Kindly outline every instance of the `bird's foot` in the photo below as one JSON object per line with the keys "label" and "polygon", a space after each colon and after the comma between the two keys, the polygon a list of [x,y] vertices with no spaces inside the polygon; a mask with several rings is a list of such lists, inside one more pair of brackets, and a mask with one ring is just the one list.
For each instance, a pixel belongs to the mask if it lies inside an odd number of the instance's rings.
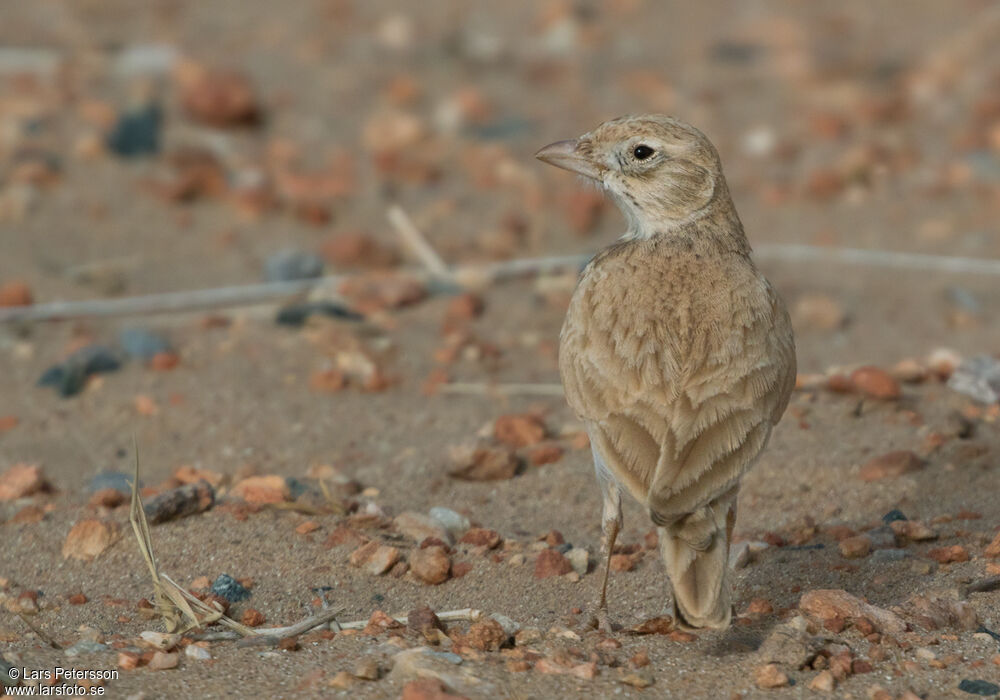
{"label": "bird's foot", "polygon": [[608,616],[606,608],[598,608],[592,617],[589,624],[590,628],[595,628],[607,635],[613,634],[614,630]]}

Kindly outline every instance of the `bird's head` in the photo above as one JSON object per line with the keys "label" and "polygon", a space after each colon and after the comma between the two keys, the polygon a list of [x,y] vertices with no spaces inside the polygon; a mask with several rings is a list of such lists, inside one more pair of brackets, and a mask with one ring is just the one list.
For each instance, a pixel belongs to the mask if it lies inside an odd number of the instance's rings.
{"label": "bird's head", "polygon": [[709,140],[696,128],[666,115],[625,116],[605,123],[576,139],[553,143],[537,151],[536,158],[556,166],[577,173],[600,183],[615,200],[629,221],[629,234],[636,236],[648,236],[699,217],[726,190],[718,154]]}

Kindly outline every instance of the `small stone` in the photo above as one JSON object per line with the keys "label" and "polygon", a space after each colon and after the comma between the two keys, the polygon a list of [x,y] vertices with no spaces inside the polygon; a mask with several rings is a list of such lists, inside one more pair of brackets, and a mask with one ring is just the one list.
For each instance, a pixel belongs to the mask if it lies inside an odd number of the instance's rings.
{"label": "small stone", "polygon": [[472,528],[465,533],[459,541],[460,543],[467,544],[476,547],[483,547],[488,550],[496,548],[501,543],[502,539],[500,535],[496,531],[483,528]]}
{"label": "small stone", "polygon": [[954,545],[949,547],[944,547],[933,549],[927,552],[927,556],[941,564],[946,564],[964,562],[969,560],[969,554],[965,547],[958,545]]}
{"label": "small stone", "polygon": [[141,657],[139,654],[133,652],[119,651],[117,658],[117,663],[118,667],[124,670],[133,670],[140,665]]}
{"label": "small stone", "polygon": [[262,625],[266,620],[265,616],[259,611],[253,608],[249,608],[243,611],[241,618],[241,623],[249,627],[256,627]]}
{"label": "small stone", "polygon": [[403,687],[402,691],[401,700],[468,700],[467,696],[457,695],[447,692],[447,686],[442,681],[435,678],[420,678],[420,679],[407,682]]}
{"label": "small stone", "polygon": [[637,688],[641,689],[649,687],[654,684],[654,678],[651,673],[645,672],[640,673],[636,672],[624,674],[620,680],[621,683]]}
{"label": "small stone", "polygon": [[674,631],[673,622],[671,616],[660,616],[646,620],[638,625],[629,629],[629,633],[640,635],[656,634],[663,635],[667,635]]}
{"label": "small stone", "polygon": [[452,458],[456,465],[448,472],[452,477],[463,480],[473,481],[505,480],[515,477],[520,466],[520,462],[513,450],[503,447],[483,447],[479,448],[453,450]]}
{"label": "small stone", "polygon": [[62,548],[63,557],[67,559],[71,558],[83,561],[90,561],[102,554],[114,541],[116,534],[115,525],[98,520],[90,519],[77,523],[69,532]]}
{"label": "small stone", "polygon": [[455,642],[483,651],[496,651],[507,642],[509,636],[500,623],[492,619],[474,623],[470,626],[469,632],[464,635],[456,635]]}
{"label": "small stone", "polygon": [[897,536],[913,541],[924,541],[936,539],[938,534],[921,521],[912,520],[906,521],[897,521],[890,523],[890,527]]}
{"label": "small stone", "polygon": [[[432,680],[437,681],[450,692],[463,693],[481,691],[478,687],[482,682],[470,672],[459,667],[463,659],[455,654],[435,652],[427,647],[421,646],[399,652],[392,657],[392,668],[387,677],[398,685],[417,679]],[[412,697],[440,697],[432,695]]]}
{"label": "small stone", "polygon": [[295,529],[296,534],[307,535],[317,531],[320,527],[318,523],[310,520],[299,524]]}
{"label": "small stone", "polygon": [[865,535],[853,536],[840,541],[837,545],[842,556],[846,558],[862,558],[868,556],[872,550],[872,540]]}
{"label": "small stone", "polygon": [[346,671],[341,670],[327,683],[330,687],[342,690],[349,689],[355,682],[354,676]]}
{"label": "small stone", "polygon": [[884,549],[876,550],[873,555],[873,559],[878,562],[885,563],[900,561],[906,558],[907,554],[905,550],[896,548]]}
{"label": "small stone", "polygon": [[400,559],[400,551],[395,547],[384,545],[378,545],[375,550],[369,558],[365,565],[366,570],[373,575],[382,575],[388,572]]}
{"label": "small stone", "polygon": [[471,527],[471,525],[468,518],[451,509],[443,507],[435,507],[430,509],[429,516],[448,531],[454,538],[458,538]]}
{"label": "small stone", "polygon": [[988,404],[996,403],[1000,398],[1000,361],[988,355],[979,355],[963,361],[954,371],[948,380],[948,387],[953,390],[983,403]]}
{"label": "small stone", "polygon": [[72,605],[82,605],[88,602],[87,596],[82,593],[76,593],[68,597],[68,602]]}
{"label": "small stone", "polygon": [[122,157],[131,157],[155,154],[160,150],[163,111],[159,104],[151,102],[122,113],[104,141],[110,151]]}
{"label": "small stone", "polygon": [[641,551],[629,554],[622,553],[610,555],[610,569],[616,572],[625,572],[633,570],[642,556]]}
{"label": "small stone", "polygon": [[190,644],[185,649],[185,656],[189,659],[197,661],[207,661],[212,659],[212,655],[208,649],[198,644]]}
{"label": "small stone", "polygon": [[563,455],[563,449],[557,445],[553,444],[540,444],[528,450],[527,455],[527,459],[532,465],[537,466],[554,463],[560,460]]}
{"label": "small stone", "polygon": [[399,514],[393,521],[396,530],[413,541],[419,543],[428,538],[433,538],[450,545],[453,541],[451,534],[435,520],[430,516],[408,511]]}
{"label": "small stone", "polygon": [[729,556],[729,564],[732,569],[737,570],[746,567],[750,562],[751,556],[749,543],[745,542],[739,542],[731,545]]}
{"label": "small stone", "polygon": [[33,297],[30,286],[23,281],[15,280],[0,285],[0,307],[12,307],[29,306],[33,304]]}
{"label": "small stone", "polygon": [[905,474],[917,471],[923,467],[924,463],[913,451],[900,450],[888,453],[874,458],[863,465],[858,474],[863,481],[869,482],[889,478],[898,477]]}
{"label": "small stone", "polygon": [[438,546],[433,546],[413,551],[408,560],[413,574],[423,582],[434,585],[445,582],[449,577],[451,561],[444,547]]}
{"label": "small stone", "polygon": [[374,681],[379,679],[379,667],[377,661],[370,656],[359,661],[356,665],[353,672],[353,676],[359,679],[363,680]]}
{"label": "small stone", "polygon": [[572,565],[566,557],[555,549],[547,548],[540,552],[535,562],[534,575],[535,579],[543,579],[566,574],[574,570]]}
{"label": "small stone", "polygon": [[747,607],[747,613],[753,615],[762,615],[774,613],[773,605],[767,599],[759,598],[754,598]]}
{"label": "small stone", "polygon": [[91,654],[100,653],[108,650],[109,646],[95,639],[82,639],[64,650],[64,654],[70,658],[74,658],[84,654]]}
{"label": "small stone", "polygon": [[380,610],[375,610],[370,617],[366,626],[362,631],[362,634],[374,636],[390,630],[399,630],[403,628],[402,624],[382,611]]}
{"label": "small stone", "polygon": [[886,525],[890,525],[895,522],[906,522],[908,519],[903,512],[898,509],[894,509],[882,516],[882,522]]}
{"label": "small stone", "polygon": [[850,381],[854,388],[861,393],[879,399],[898,399],[901,395],[901,390],[899,384],[888,372],[876,367],[861,367],[850,374]]}
{"label": "small stone", "polygon": [[153,655],[147,666],[151,670],[166,670],[176,668],[179,663],[179,654],[175,652],[156,651]]}
{"label": "small stone", "polygon": [[494,422],[494,436],[500,442],[515,448],[534,445],[545,439],[546,431],[545,423],[538,416],[531,414],[513,414],[501,416]]}
{"label": "small stone", "polygon": [[210,592],[232,603],[239,602],[250,598],[252,594],[247,587],[227,574],[220,574],[211,585]]}
{"label": "small stone", "polygon": [[6,470],[0,477],[0,501],[11,501],[31,495],[46,488],[46,482],[41,466],[33,464],[18,463]]}
{"label": "small stone", "polygon": [[819,692],[832,692],[835,688],[836,682],[832,673],[828,670],[823,670],[812,679],[808,685],[808,689]]}
{"label": "small stone", "polygon": [[149,360],[159,353],[166,353],[171,350],[170,343],[161,335],[144,328],[133,327],[122,330],[119,336],[119,342],[127,355],[142,360]]}
{"label": "small stone", "polygon": [[265,264],[264,275],[266,282],[284,282],[318,278],[322,276],[325,267],[324,260],[312,253],[294,250],[285,250],[274,254],[268,258]]}
{"label": "small stone", "polygon": [[583,576],[587,573],[589,566],[589,553],[586,549],[578,547],[574,547],[567,552],[565,556],[569,561],[573,569],[578,575]]}
{"label": "small stone", "polygon": [[250,476],[240,481],[232,487],[231,493],[234,497],[239,498],[252,505],[260,505],[283,502],[290,499],[290,489],[285,478],[278,475],[266,475],[264,476]]}
{"label": "small stone", "polygon": [[247,77],[240,72],[210,68],[185,61],[175,73],[180,95],[180,102],[187,115],[194,120],[213,127],[227,127],[251,125],[256,123],[261,116],[252,85]]}
{"label": "small stone", "polygon": [[983,680],[976,680],[964,679],[959,684],[958,689],[969,694],[981,696],[994,696],[1000,694],[1000,687],[996,684]]}
{"label": "small stone", "polygon": [[991,558],[1000,558],[1000,533],[998,533],[984,551],[984,556]]}
{"label": "small stone", "polygon": [[433,630],[443,630],[444,627],[434,611],[427,606],[410,611],[407,616],[407,624],[408,628],[422,634],[425,634]]}
{"label": "small stone", "polygon": [[775,664],[768,664],[756,669],[754,673],[754,681],[758,688],[765,689],[770,689],[784,687],[789,685],[789,677]]}

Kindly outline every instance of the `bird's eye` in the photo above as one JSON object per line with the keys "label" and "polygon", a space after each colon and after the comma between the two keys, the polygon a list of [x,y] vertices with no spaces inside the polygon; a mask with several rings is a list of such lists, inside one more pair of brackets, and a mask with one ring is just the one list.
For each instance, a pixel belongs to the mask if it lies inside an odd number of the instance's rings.
{"label": "bird's eye", "polygon": [[638,160],[644,160],[648,158],[654,154],[654,149],[644,144],[640,144],[634,148],[633,155]]}

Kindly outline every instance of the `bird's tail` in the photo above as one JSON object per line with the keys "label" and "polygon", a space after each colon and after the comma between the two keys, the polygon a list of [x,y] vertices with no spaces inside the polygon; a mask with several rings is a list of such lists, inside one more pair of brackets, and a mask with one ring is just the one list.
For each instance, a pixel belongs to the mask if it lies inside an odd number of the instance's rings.
{"label": "bird's tail", "polygon": [[730,539],[735,516],[736,500],[733,492],[675,522],[658,528],[661,554],[673,588],[674,613],[676,624],[683,629],[712,628],[728,628],[732,614],[728,556]]}

